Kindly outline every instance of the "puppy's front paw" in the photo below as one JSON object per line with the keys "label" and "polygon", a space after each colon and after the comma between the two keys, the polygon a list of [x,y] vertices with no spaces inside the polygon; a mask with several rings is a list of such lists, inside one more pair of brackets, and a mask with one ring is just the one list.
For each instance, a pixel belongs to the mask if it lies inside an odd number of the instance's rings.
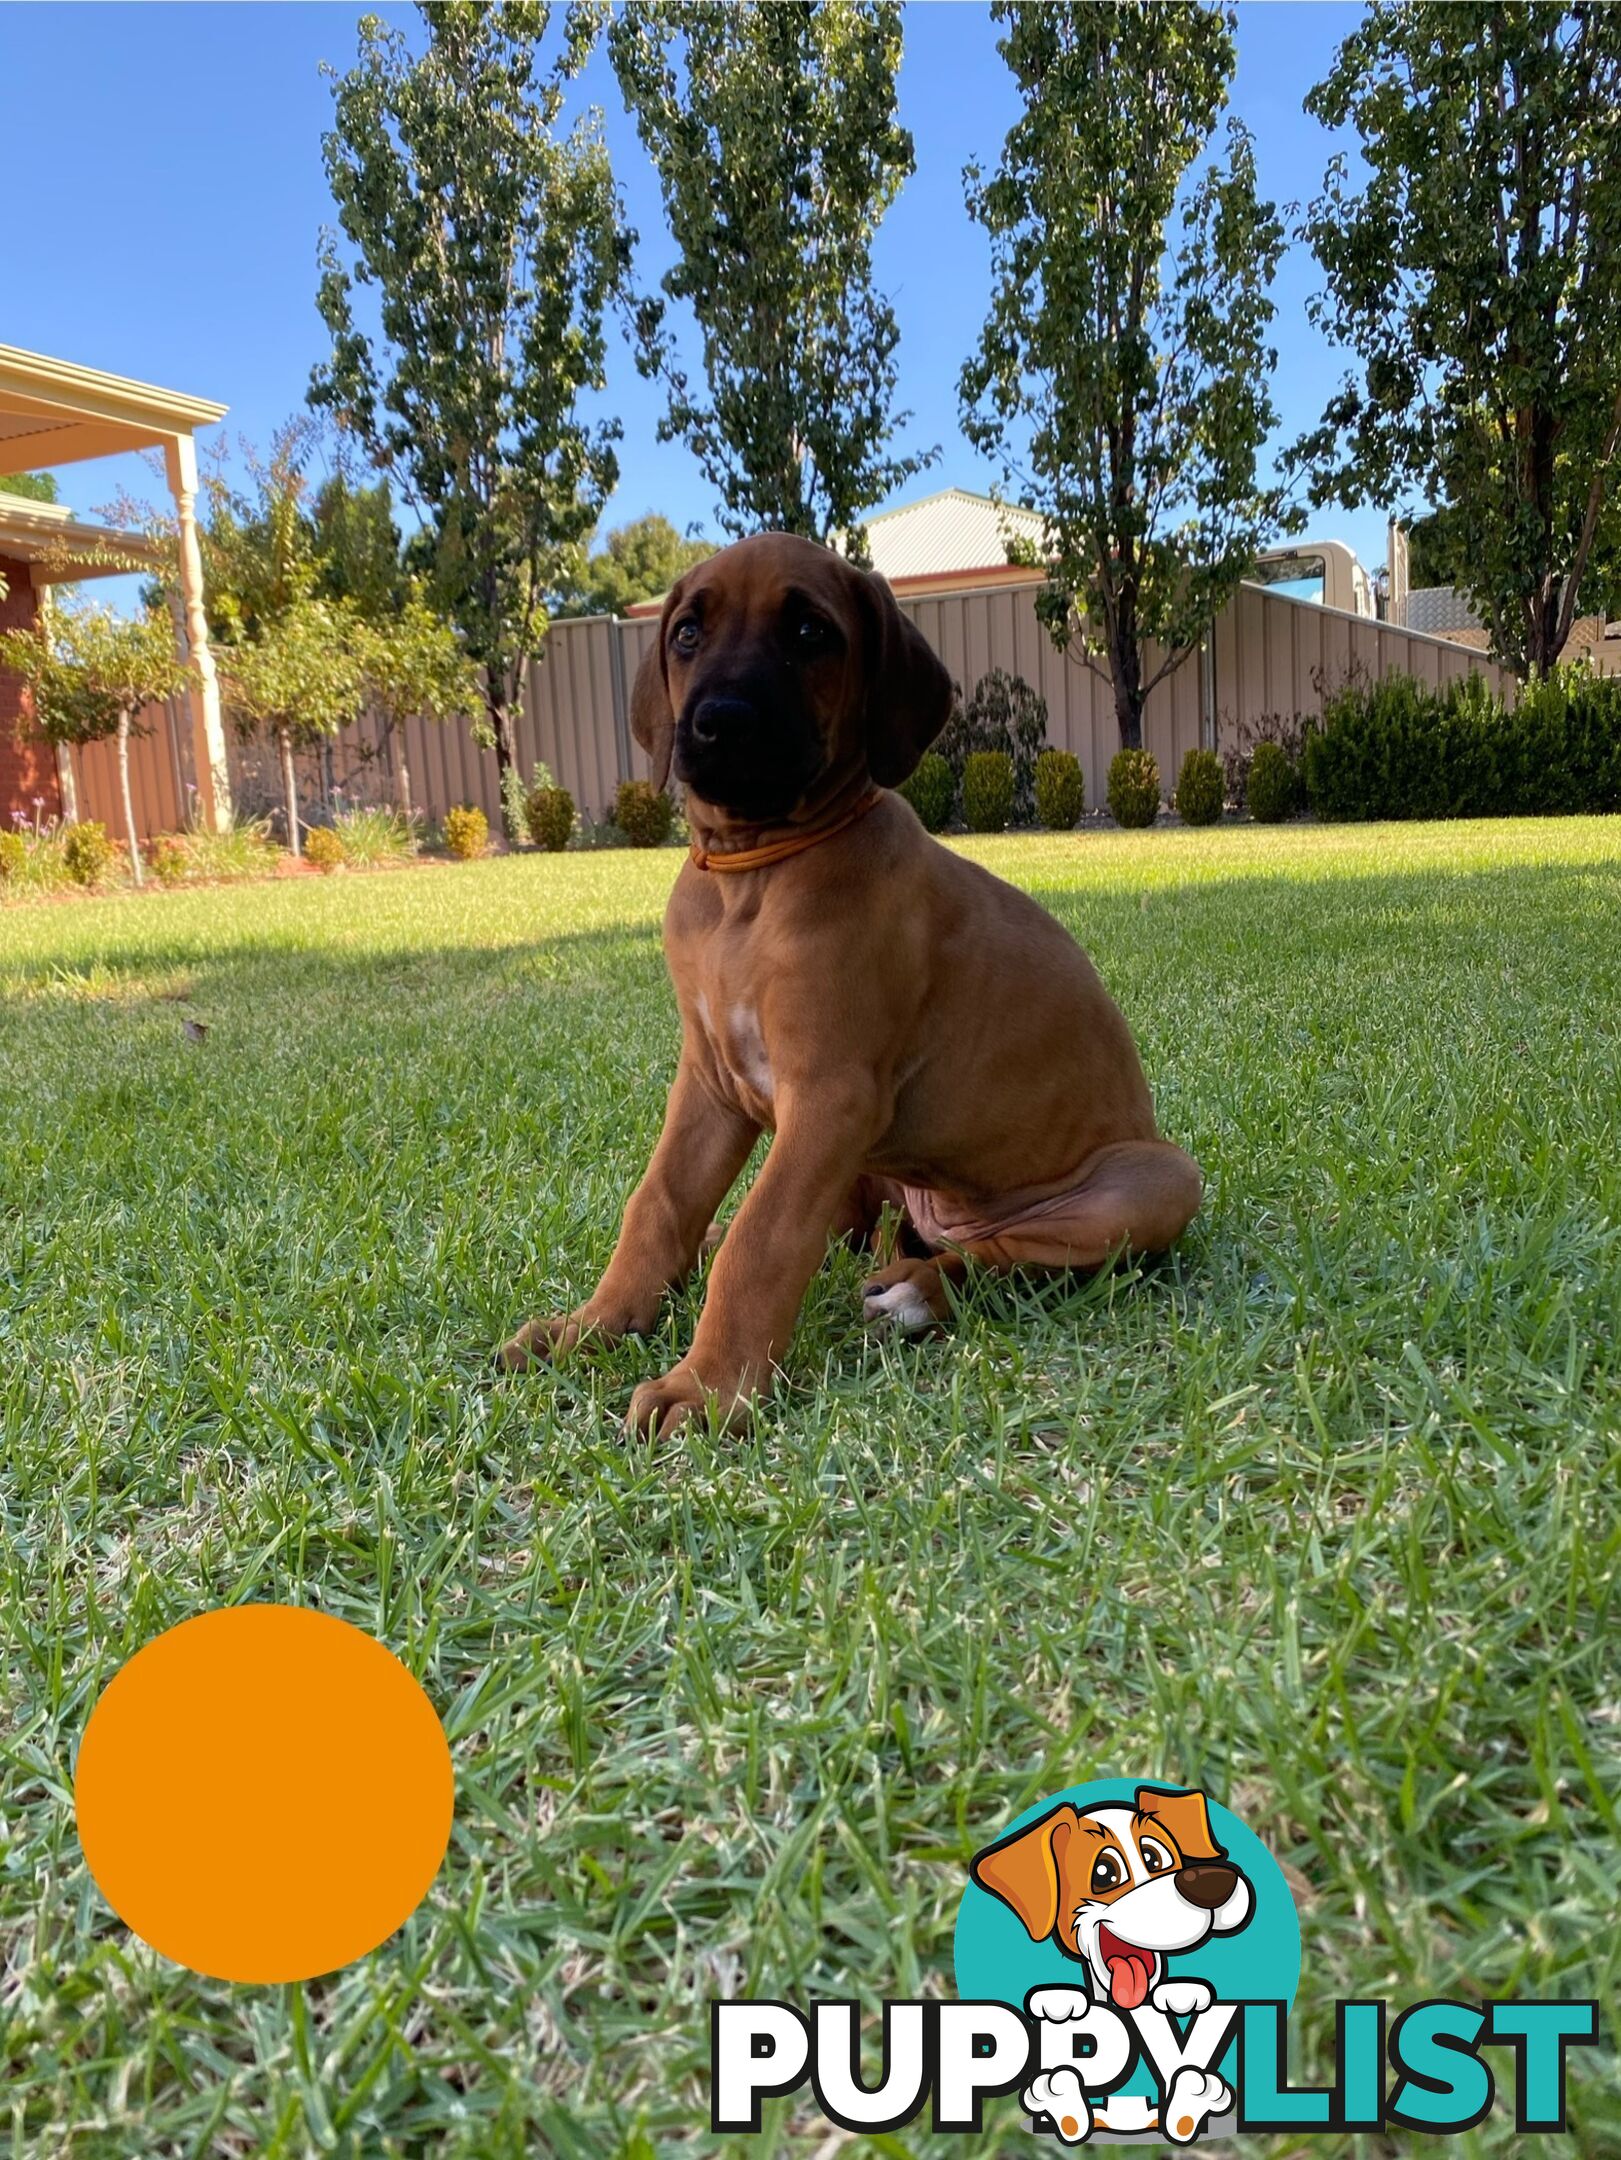
{"label": "puppy's front paw", "polygon": [[743,1384],[719,1389],[707,1387],[684,1362],[655,1379],[639,1384],[632,1397],[625,1424],[629,1432],[661,1439],[690,1419],[704,1416],[712,1399],[721,1410],[724,1430],[737,1431],[747,1424],[754,1401],[754,1392]]}
{"label": "puppy's front paw", "polygon": [[1234,2106],[1234,2095],[1219,2075],[1184,2066],[1176,2072],[1166,2097],[1162,2118],[1164,2132],[1174,2144],[1190,2144],[1204,2129],[1209,2121],[1228,2112]]}
{"label": "puppy's front paw", "polygon": [[628,1330],[609,1324],[585,1305],[568,1314],[531,1319],[497,1353],[496,1364],[500,1372],[519,1373],[564,1355],[586,1340],[606,1345]]}
{"label": "puppy's front paw", "polygon": [[1151,2007],[1165,2014],[1180,2017],[1196,2015],[1209,2008],[1215,1999],[1213,1990],[1205,1981],[1189,1977],[1163,1980],[1151,1991],[1149,1999]]}

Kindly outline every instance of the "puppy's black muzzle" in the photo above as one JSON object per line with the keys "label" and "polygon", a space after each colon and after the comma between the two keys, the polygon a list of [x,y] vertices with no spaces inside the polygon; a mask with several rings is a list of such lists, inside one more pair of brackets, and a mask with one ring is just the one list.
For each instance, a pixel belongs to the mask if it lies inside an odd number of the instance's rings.
{"label": "puppy's black muzzle", "polygon": [[678,778],[700,797],[735,815],[763,820],[787,815],[819,775],[824,751],[816,725],[792,697],[769,700],[758,692],[716,689],[695,691],[677,722],[673,765]]}

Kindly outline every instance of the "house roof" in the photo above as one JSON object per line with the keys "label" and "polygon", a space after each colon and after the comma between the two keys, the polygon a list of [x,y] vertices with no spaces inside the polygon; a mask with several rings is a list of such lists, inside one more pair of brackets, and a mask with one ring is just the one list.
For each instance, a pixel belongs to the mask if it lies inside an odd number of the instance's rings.
{"label": "house roof", "polygon": [[[898,592],[918,594],[968,584],[1030,581],[1040,573],[1008,562],[1009,537],[1041,544],[1045,524],[1040,514],[1019,505],[1001,505],[989,497],[955,487],[876,514],[862,522],[872,565]],[[664,598],[663,594],[632,604],[625,612],[631,617],[658,614]],[[832,544],[843,551],[839,535]]]}
{"label": "house roof", "polygon": [[1448,635],[1459,631],[1483,629],[1482,619],[1466,594],[1450,586],[1409,588],[1405,601],[1403,627],[1433,634]]}
{"label": "house roof", "polygon": [[29,564],[33,583],[79,582],[92,578],[120,575],[158,561],[158,549],[143,535],[80,522],[65,505],[12,495],[0,485],[0,557]]}
{"label": "house roof", "polygon": [[226,406],[0,343],[0,474],[10,474],[128,450],[161,446],[224,418]]}
{"label": "house roof", "polygon": [[1015,504],[1000,505],[990,497],[958,488],[948,488],[908,504],[901,505],[863,521],[873,567],[893,583],[901,579],[942,577],[946,574],[1008,569],[1008,539],[1041,543],[1045,524],[1040,514]]}

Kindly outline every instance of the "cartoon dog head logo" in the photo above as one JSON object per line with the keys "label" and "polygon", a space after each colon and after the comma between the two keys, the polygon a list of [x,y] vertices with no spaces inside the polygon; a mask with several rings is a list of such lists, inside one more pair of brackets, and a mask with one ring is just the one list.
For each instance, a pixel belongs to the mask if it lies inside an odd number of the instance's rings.
{"label": "cartoon dog head logo", "polygon": [[1034,1943],[1051,1939],[1064,1954],[1085,1967],[1093,1997],[1126,2011],[1138,2008],[1167,1976],[1167,1959],[1244,1928],[1255,1907],[1252,1885],[1214,1838],[1204,1793],[1138,1786],[1134,1804],[1059,1805],[1035,1822],[976,1854],[971,1866],[971,1879],[1014,1911]]}

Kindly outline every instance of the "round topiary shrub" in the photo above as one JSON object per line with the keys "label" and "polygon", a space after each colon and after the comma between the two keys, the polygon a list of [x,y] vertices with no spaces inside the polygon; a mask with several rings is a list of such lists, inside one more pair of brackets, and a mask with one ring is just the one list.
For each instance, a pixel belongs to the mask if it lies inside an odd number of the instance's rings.
{"label": "round topiary shrub", "polygon": [[304,834],[303,854],[306,862],[322,874],[330,874],[345,862],[345,849],[340,835],[329,827],[311,827]]}
{"label": "round topiary shrub", "polygon": [[982,834],[1005,830],[1013,811],[1016,785],[1013,760],[1006,752],[982,751],[971,754],[965,761],[962,786],[964,819],[970,831]]}
{"label": "round topiary shrub", "polygon": [[475,806],[459,804],[446,811],[443,827],[444,844],[449,854],[457,860],[472,860],[484,854],[488,839],[488,821],[483,811]]}
{"label": "round topiary shrub", "polygon": [[1276,742],[1264,741],[1256,745],[1250,764],[1247,785],[1247,803],[1251,815],[1256,821],[1269,823],[1284,821],[1297,807],[1298,781],[1294,766],[1285,751]]}
{"label": "round topiary shrub", "polygon": [[673,807],[668,797],[646,781],[635,780],[622,783],[617,790],[614,821],[632,847],[657,847],[669,837],[673,816]]}
{"label": "round topiary shrub", "polygon": [[1161,800],[1159,769],[1154,754],[1142,749],[1123,749],[1114,756],[1109,769],[1107,798],[1110,811],[1120,827],[1135,829],[1150,827],[1158,815]]}
{"label": "round topiary shrub", "polygon": [[915,770],[896,790],[911,806],[927,830],[932,833],[940,832],[949,820],[955,799],[956,781],[950,765],[943,755],[930,751],[924,754]]}
{"label": "round topiary shrub", "polygon": [[1176,788],[1175,807],[1184,824],[1192,826],[1208,826],[1218,821],[1222,813],[1224,794],[1224,778],[1221,763],[1215,751],[1195,747],[1184,758]]}
{"label": "round topiary shrub", "polygon": [[1072,752],[1050,748],[1039,755],[1034,766],[1034,808],[1039,823],[1049,830],[1066,831],[1074,827],[1085,806],[1085,784],[1082,766]]}
{"label": "round topiary shrub", "polygon": [[93,821],[74,823],[68,827],[62,841],[63,862],[69,876],[74,882],[84,886],[95,885],[108,870],[114,851],[103,824]]}
{"label": "round topiary shrub", "polygon": [[550,852],[560,852],[566,847],[574,829],[575,805],[572,796],[567,790],[554,786],[539,786],[529,792],[524,801],[524,821],[533,845]]}

